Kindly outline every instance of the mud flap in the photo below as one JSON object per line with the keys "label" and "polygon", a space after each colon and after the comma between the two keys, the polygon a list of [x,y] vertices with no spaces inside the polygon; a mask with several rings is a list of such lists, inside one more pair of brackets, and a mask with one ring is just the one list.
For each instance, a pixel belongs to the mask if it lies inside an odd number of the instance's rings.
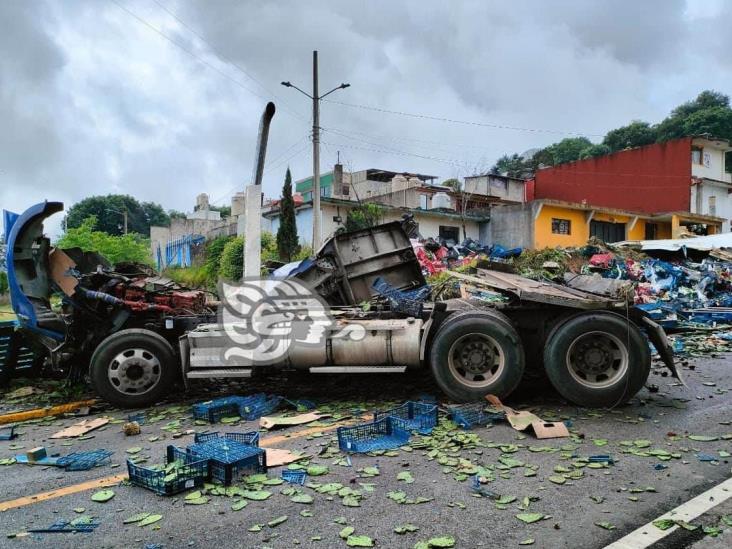
{"label": "mud flap", "polygon": [[650,319],[644,316],[642,320],[646,328],[649,339],[658,352],[664,363],[671,372],[673,376],[686,386],[686,384],[675,364],[673,349],[662,327]]}

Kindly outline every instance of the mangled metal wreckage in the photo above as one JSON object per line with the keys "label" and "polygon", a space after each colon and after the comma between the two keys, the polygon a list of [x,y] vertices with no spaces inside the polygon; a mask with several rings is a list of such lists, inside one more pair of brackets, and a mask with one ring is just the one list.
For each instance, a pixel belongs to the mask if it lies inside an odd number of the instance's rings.
{"label": "mangled metal wreckage", "polygon": [[[180,384],[196,378],[245,377],[283,367],[320,373],[402,372],[427,367],[444,393],[455,401],[472,401],[491,393],[504,398],[516,388],[527,369],[543,368],[555,389],[570,401],[587,406],[611,406],[626,401],[643,387],[651,367],[650,340],[673,373],[677,376],[669,346],[662,329],[624,299],[606,297],[547,282],[537,282],[513,274],[478,268],[474,274],[454,274],[465,282],[488,287],[507,298],[492,304],[476,298],[423,301],[411,297],[425,293],[426,283],[409,239],[410,219],[339,235],[329,239],[314,258],[299,265],[290,276],[313,289],[330,305],[329,313],[335,321],[317,345],[292,346],[282,358],[269,364],[223,356],[232,344],[204,292],[181,288],[136,266],[111,266],[97,254],[53,248],[42,232],[42,219],[62,209],[60,203],[42,203],[17,216],[6,216],[10,294],[25,342],[43,356],[46,370],[60,375],[87,374],[98,395],[119,406],[143,406],[154,402]],[[334,335],[350,327],[359,329],[363,337],[356,341]],[[61,296],[60,309],[50,306],[53,293]]]}

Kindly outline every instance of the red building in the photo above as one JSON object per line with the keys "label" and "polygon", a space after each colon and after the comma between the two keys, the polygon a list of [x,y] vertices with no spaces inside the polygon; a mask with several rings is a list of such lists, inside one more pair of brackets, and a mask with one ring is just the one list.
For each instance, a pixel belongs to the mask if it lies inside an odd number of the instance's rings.
{"label": "red building", "polygon": [[609,155],[577,161],[538,170],[533,181],[527,188],[531,199],[545,199],[656,215],[663,214],[693,214],[717,218],[725,231],[729,231],[729,222],[732,215],[732,177],[724,159],[732,149],[728,141],[704,137],[689,137],[617,152]]}

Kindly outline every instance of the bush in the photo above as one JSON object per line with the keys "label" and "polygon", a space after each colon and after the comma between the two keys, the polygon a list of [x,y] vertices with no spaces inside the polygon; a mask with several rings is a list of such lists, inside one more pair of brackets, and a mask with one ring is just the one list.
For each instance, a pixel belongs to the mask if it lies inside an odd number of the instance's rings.
{"label": "bush", "polygon": [[211,287],[210,280],[205,265],[200,266],[195,266],[187,268],[171,267],[165,270],[162,274],[173,280],[177,283],[190,288],[207,288]]}
{"label": "bush", "polygon": [[372,227],[381,223],[383,215],[384,208],[378,204],[372,203],[364,203],[350,210],[347,215],[345,226],[348,232]]}
{"label": "bush", "polygon": [[7,293],[8,289],[8,284],[7,273],[1,270],[0,275],[0,295]]}
{"label": "bush", "polygon": [[140,234],[131,233],[126,235],[114,236],[104,232],[95,230],[97,219],[93,216],[85,219],[78,228],[69,228],[54,246],[62,249],[67,248],[79,247],[84,251],[98,252],[107,259],[110,263],[115,264],[122,262],[134,262],[148,264],[152,264],[149,239],[143,238]]}
{"label": "bush", "polygon": [[220,236],[206,243],[204,267],[209,286],[215,286],[218,280],[221,264],[221,258],[226,244],[233,238],[226,236]]}
{"label": "bush", "polygon": [[220,263],[219,276],[224,279],[230,281],[238,281],[242,279],[244,263],[243,257],[244,247],[244,240],[239,236],[228,241],[225,245],[222,251]]}

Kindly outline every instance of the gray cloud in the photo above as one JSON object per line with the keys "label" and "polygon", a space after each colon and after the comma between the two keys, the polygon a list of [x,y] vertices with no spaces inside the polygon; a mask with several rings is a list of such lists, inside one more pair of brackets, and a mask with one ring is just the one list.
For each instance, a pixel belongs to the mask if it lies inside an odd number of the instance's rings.
{"label": "gray cloud", "polygon": [[[125,7],[179,44],[183,51],[112,2],[81,0],[61,2],[6,0],[0,6],[0,207],[19,210],[44,197],[71,203],[93,193],[124,192],[177,209],[189,209],[197,192],[205,191],[223,203],[250,178],[258,120],[266,97],[275,101],[279,109],[272,128],[265,185],[267,195],[277,195],[288,163],[296,179],[310,174],[308,99],[278,84],[288,79],[309,90],[312,49],[321,51],[321,91],[347,80],[353,87],[336,93],[322,108],[323,170],[330,168],[339,150],[347,166],[419,171],[445,177],[461,176],[488,167],[501,154],[545,145],[564,136],[556,133],[505,130],[445,123],[343,106],[341,102],[519,127],[601,134],[636,117],[656,122],[675,106],[706,88],[729,90],[732,84],[729,68],[729,4],[675,0],[596,2],[578,0],[482,2],[385,1],[339,2],[204,0],[159,0],[178,20],[152,0],[117,0]],[[226,62],[229,58],[248,74]]]}

